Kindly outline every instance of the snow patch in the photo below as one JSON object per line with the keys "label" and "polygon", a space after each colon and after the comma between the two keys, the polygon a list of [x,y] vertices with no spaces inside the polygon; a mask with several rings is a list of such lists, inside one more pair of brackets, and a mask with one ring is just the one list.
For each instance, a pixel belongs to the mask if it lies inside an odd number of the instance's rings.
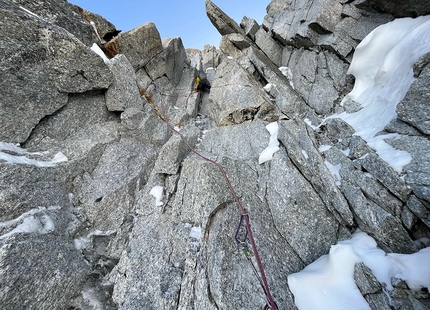
{"label": "snow patch", "polygon": [[[29,158],[23,155],[36,156],[42,156],[48,154],[48,152],[30,152],[15,145],[10,143],[0,142],[0,160],[2,160],[8,164],[22,164],[33,165],[39,167],[52,167],[59,163],[68,161],[67,157],[61,152],[57,153],[51,161],[42,161],[34,159]],[[7,152],[18,154],[19,155],[13,155]]]}
{"label": "snow patch", "polygon": [[322,153],[328,150],[333,146],[329,145],[321,145],[318,150],[319,150],[320,153]]}
{"label": "snow patch", "polygon": [[295,298],[295,304],[300,310],[315,309],[371,309],[359,291],[354,281],[354,264],[362,262],[371,269],[378,281],[386,284],[388,290],[392,290],[391,277],[404,279],[411,289],[418,290],[424,287],[430,288],[430,269],[428,263],[430,259],[430,247],[413,254],[387,254],[377,247],[376,240],[359,230],[352,235],[350,240],[341,241],[331,247],[328,255],[324,255],[301,271],[288,276],[288,284]]}
{"label": "snow patch", "polygon": [[291,69],[289,67],[285,67],[283,66],[278,68],[284,76],[288,79],[290,86],[294,89],[295,89],[293,81],[293,75]]}
{"label": "snow patch", "polygon": [[93,43],[92,47],[91,48],[92,52],[93,51],[102,58],[105,63],[109,63],[110,61],[105,54],[101,49],[96,43]]}
{"label": "snow patch", "polygon": [[410,163],[412,159],[411,155],[408,152],[396,149],[384,141],[386,139],[397,139],[402,136],[398,134],[387,134],[385,135],[380,135],[368,140],[367,142],[370,147],[376,150],[377,154],[394,169],[397,173],[401,173],[404,166]]}
{"label": "snow patch", "polygon": [[0,228],[7,228],[19,223],[16,227],[7,233],[0,236],[0,239],[4,239],[18,233],[32,233],[47,234],[55,231],[55,226],[54,222],[50,216],[46,214],[38,215],[40,213],[45,211],[56,210],[61,208],[58,206],[54,206],[47,208],[41,207],[32,209],[24,213],[17,218],[9,221],[4,222],[0,222]]}
{"label": "snow patch", "polygon": [[201,227],[192,227],[190,232],[189,236],[198,240],[202,239],[201,238]]}
{"label": "snow patch", "polygon": [[[341,118],[354,128],[356,133],[372,146],[383,159],[387,161],[397,172],[401,172],[404,165],[409,163],[406,152],[397,150],[379,140],[375,141],[372,140],[378,132],[382,131],[389,122],[397,117],[396,106],[404,97],[414,79],[412,67],[415,61],[421,56],[430,51],[430,41],[427,36],[430,31],[430,16],[423,16],[416,18],[402,18],[378,27],[363,39],[356,49],[350,66],[347,73],[355,76],[355,84],[353,89],[342,101],[341,105],[348,100],[353,100],[361,105],[362,109],[354,113],[343,113],[331,116],[330,118]],[[384,157],[379,154],[389,154]]]}
{"label": "snow patch", "polygon": [[152,188],[149,194],[155,197],[156,199],[156,203],[155,201],[156,206],[160,206],[163,205],[163,202],[161,201],[163,197],[163,187],[161,186],[156,186]]}
{"label": "snow patch", "polygon": [[316,126],[312,125],[311,119],[310,121],[308,118],[305,118],[304,121],[305,123],[311,127],[311,128],[315,130],[319,130],[319,126]]}
{"label": "snow patch", "polygon": [[265,127],[269,131],[270,135],[269,145],[263,150],[259,157],[259,164],[261,164],[272,159],[273,154],[279,150],[279,143],[277,139],[277,138],[279,127],[277,122],[272,122]]}
{"label": "snow patch", "polygon": [[266,91],[266,92],[270,94],[272,90],[276,88],[276,85],[272,83],[268,83],[267,85],[262,88]]}

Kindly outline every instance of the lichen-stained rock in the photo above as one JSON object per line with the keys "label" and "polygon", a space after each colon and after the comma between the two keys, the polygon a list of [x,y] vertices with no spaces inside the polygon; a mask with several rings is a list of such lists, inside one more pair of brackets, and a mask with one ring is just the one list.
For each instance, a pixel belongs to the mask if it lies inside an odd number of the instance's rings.
{"label": "lichen-stained rock", "polygon": [[106,63],[113,75],[113,82],[106,92],[105,97],[107,109],[110,111],[123,111],[128,108],[135,107],[139,109],[143,109],[143,101],[139,93],[137,85],[135,72],[131,64],[123,54],[119,54]]}
{"label": "lichen-stained rock", "polygon": [[[3,6],[2,13],[9,22],[0,24],[0,32],[2,37],[7,39],[7,43],[0,48],[4,59],[1,64],[2,80],[9,87],[2,87],[0,93],[1,98],[0,105],[0,140],[12,142],[24,142],[41,119],[47,115],[51,115],[67,103],[67,92],[83,92],[95,89],[106,89],[112,81],[112,76],[100,57],[83,44],[75,37],[66,31],[8,3]],[[82,61],[83,57],[86,61]]]}
{"label": "lichen-stained rock", "polygon": [[209,109],[209,115],[218,125],[222,126],[241,123],[248,120],[252,120],[257,117],[259,110],[267,107],[268,109],[273,108],[268,95],[264,93],[262,87],[257,85],[250,74],[241,68],[234,60],[228,59],[219,66],[213,83],[209,97],[210,102]]}
{"label": "lichen-stained rock", "polygon": [[154,56],[163,51],[162,41],[159,33],[154,23],[148,22],[129,31],[121,33],[103,46],[107,54],[111,58],[118,54],[124,54],[132,65],[135,71],[137,71],[146,65]]}
{"label": "lichen-stained rock", "polygon": [[398,116],[398,118],[406,122],[419,129],[423,133],[430,136],[430,105],[428,104],[430,100],[430,65],[427,65],[422,71],[417,79],[412,84],[402,101],[398,104],[396,109]]}
{"label": "lichen-stained rock", "polygon": [[206,13],[209,19],[221,35],[225,35],[233,33],[237,33],[244,34],[243,29],[232,19],[210,0],[206,0],[205,3],[206,9]]}

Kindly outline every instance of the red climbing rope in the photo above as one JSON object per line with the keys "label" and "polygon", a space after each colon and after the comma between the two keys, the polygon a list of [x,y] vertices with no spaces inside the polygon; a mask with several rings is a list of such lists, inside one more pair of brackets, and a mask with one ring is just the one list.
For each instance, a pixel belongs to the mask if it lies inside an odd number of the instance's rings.
{"label": "red climbing rope", "polygon": [[[233,187],[226,172],[221,164],[209,158],[204,156],[194,149],[186,140],[182,133],[175,129],[173,125],[169,122],[162,112],[160,111],[162,119],[168,126],[172,131],[179,135],[184,142],[188,149],[198,156],[206,161],[211,163],[217,166],[225,179],[228,186],[239,208],[242,215],[242,219],[245,219],[247,233],[249,237],[258,267],[261,275],[262,285],[268,301],[268,305],[266,305],[264,309],[278,310],[277,306],[272,297],[268,283],[263,266],[252,231],[250,222],[249,217]],[[158,92],[163,97],[167,97],[172,96]],[[190,93],[189,97],[193,93]]]}

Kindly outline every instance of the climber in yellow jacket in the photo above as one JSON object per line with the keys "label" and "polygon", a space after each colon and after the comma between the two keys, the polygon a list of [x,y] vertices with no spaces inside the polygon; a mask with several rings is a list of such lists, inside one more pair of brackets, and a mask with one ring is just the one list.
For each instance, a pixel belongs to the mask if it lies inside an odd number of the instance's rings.
{"label": "climber in yellow jacket", "polygon": [[211,88],[210,82],[205,78],[201,79],[200,76],[197,76],[195,81],[195,85],[194,90],[196,92],[209,92]]}

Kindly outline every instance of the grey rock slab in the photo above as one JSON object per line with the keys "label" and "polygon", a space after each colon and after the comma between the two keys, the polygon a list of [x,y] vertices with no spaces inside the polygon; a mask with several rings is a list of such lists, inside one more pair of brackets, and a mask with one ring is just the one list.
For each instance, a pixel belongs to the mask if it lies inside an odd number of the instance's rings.
{"label": "grey rock slab", "polygon": [[367,199],[359,187],[354,185],[344,179],[342,182],[342,190],[354,213],[354,217],[360,229],[369,234],[376,239],[378,243],[386,252],[405,253],[411,253],[413,243],[407,231],[404,229],[400,220],[389,213],[372,201]]}
{"label": "grey rock slab", "polygon": [[306,22],[309,22],[309,27],[322,34],[328,33],[332,33],[334,30],[336,25],[341,18],[342,6],[338,1],[334,0],[322,0],[312,2],[312,5],[308,13]]}
{"label": "grey rock slab", "polygon": [[131,64],[124,54],[119,54],[106,63],[113,75],[113,82],[106,92],[105,97],[107,109],[110,111],[123,111],[127,108],[134,107],[142,109],[143,101],[139,93],[137,85],[135,72]]}
{"label": "grey rock slab", "polygon": [[403,136],[398,139],[387,140],[387,142],[397,149],[404,150],[410,154],[412,158],[411,162],[402,169],[406,174],[404,178],[405,182],[419,198],[430,201],[430,159],[428,155],[430,151],[430,142],[425,137],[409,136]]}
{"label": "grey rock slab", "polygon": [[387,0],[382,2],[373,0],[366,0],[364,1],[360,1],[360,7],[365,8],[369,6],[379,11],[386,12],[391,14],[398,18],[401,17],[414,17],[422,15],[430,14],[430,4],[426,2],[417,1],[405,2],[398,0]]}
{"label": "grey rock slab", "polygon": [[123,125],[121,129],[121,137],[129,139],[134,139],[143,144],[152,144],[158,146],[162,146],[169,139],[172,134],[171,131],[164,121],[159,118],[150,108],[144,111],[134,108],[127,108],[121,115],[121,124]]}
{"label": "grey rock slab", "polygon": [[394,195],[375,178],[371,173],[362,171],[361,166],[357,166],[355,162],[350,160],[346,155],[345,152],[336,147],[332,147],[328,150],[323,152],[326,161],[335,166],[339,166],[340,185],[344,179],[345,180],[359,187],[366,197],[374,202],[395,217],[399,217],[402,211],[404,203]]}
{"label": "grey rock slab", "polygon": [[375,153],[369,153],[369,155],[364,158],[360,161],[362,166],[377,179],[395,195],[403,201],[406,201],[411,190],[407,186],[397,173],[383,160]]}
{"label": "grey rock slab", "polygon": [[206,13],[209,19],[214,26],[222,36],[233,33],[237,33],[244,34],[243,29],[232,19],[210,0],[205,0]]}
{"label": "grey rock slab", "polygon": [[[8,5],[20,6],[23,9],[28,10],[27,15],[32,13],[36,15],[42,20],[56,25],[68,31],[81,41],[81,42],[90,47],[93,43],[99,41],[92,27],[82,14],[78,7],[66,1],[61,1],[51,0],[43,1],[15,0],[13,4],[9,1]],[[101,16],[97,20],[104,20]]]}
{"label": "grey rock slab", "polygon": [[415,127],[423,133],[430,136],[430,109],[429,105],[430,97],[430,66],[428,65],[423,70],[418,78],[413,83],[403,99],[397,106],[396,111],[398,115],[398,118],[405,122],[410,124]]}
{"label": "grey rock slab", "polygon": [[330,211],[336,216],[339,221],[349,225],[353,225],[353,216],[347,202],[339,190],[336,184],[334,178],[329,171],[321,155],[316,147],[316,138],[312,136],[312,132],[308,132],[308,127],[302,120],[290,120],[288,121],[280,121],[279,128],[278,138],[282,143],[286,149],[289,157],[298,169],[312,186],[317,194],[325,204]]}
{"label": "grey rock slab", "polygon": [[258,163],[259,154],[268,146],[270,135],[261,119],[256,121],[242,123],[244,124],[225,127],[218,127],[208,130],[204,135],[202,141],[199,145],[199,149],[218,156],[220,155],[251,162]]}
{"label": "grey rock slab", "polygon": [[21,214],[39,206],[53,206],[57,205],[64,206],[69,206],[67,179],[67,170],[63,170],[62,167],[45,167],[45,168],[28,165],[15,165],[0,163],[0,210],[1,212],[0,221],[6,221],[17,217]]}
{"label": "grey rock slab", "polygon": [[163,40],[163,51],[159,53],[149,60],[147,64],[144,65],[145,70],[149,76],[153,81],[165,74],[175,87],[181,79],[182,75],[185,65],[186,54],[185,49],[180,38],[170,38]]}
{"label": "grey rock slab", "polygon": [[33,130],[31,135],[24,145],[28,148],[39,148],[37,149],[49,148],[67,139],[83,129],[96,124],[115,120],[116,116],[109,112],[106,107],[105,97],[103,93],[97,91],[78,94],[69,95],[67,105],[52,115],[47,116],[41,120],[37,126]]}
{"label": "grey rock slab", "polygon": [[92,173],[85,173],[80,181],[76,180],[77,191],[76,195],[83,204],[90,204],[99,199],[112,193],[119,188],[145,172],[150,167],[152,167],[155,161],[156,151],[155,147],[150,145],[144,145],[134,140],[123,140],[109,145],[105,150],[97,166]]}
{"label": "grey rock slab", "polygon": [[315,260],[321,255],[326,254],[331,245],[336,243],[339,224],[335,217],[327,208],[318,194],[312,186],[290,160],[285,152],[280,151],[276,153],[270,164],[270,172],[269,181],[267,185],[267,200],[272,214],[276,215],[273,220],[277,228],[288,243],[302,259],[305,264],[309,264]]}
{"label": "grey rock slab", "polygon": [[70,299],[79,293],[81,287],[85,280],[89,266],[81,254],[74,247],[73,240],[67,237],[68,214],[65,209],[54,207],[36,211],[33,215],[24,215],[14,225],[23,225],[23,221],[32,221],[33,232],[23,232],[10,235],[4,234],[0,237],[0,284],[2,288],[0,295],[0,301],[3,309],[46,309],[50,308],[63,309],[68,307]]}
{"label": "grey rock slab", "polygon": [[255,42],[260,49],[264,52],[273,63],[279,67],[281,66],[282,58],[282,46],[272,38],[270,34],[262,27],[260,27],[260,28],[255,34]]}
{"label": "grey rock slab", "polygon": [[158,173],[171,174],[173,175],[177,173],[184,158],[189,154],[190,150],[187,146],[186,143],[191,147],[195,147],[200,131],[197,127],[191,126],[190,125],[183,128],[178,129],[184,138],[175,133],[162,147],[159,152],[157,159],[154,166],[154,171]]}
{"label": "grey rock slab", "polygon": [[407,206],[410,211],[423,221],[423,223],[430,227],[430,205],[427,203],[422,202],[415,196],[413,195],[412,194],[407,202]]}
{"label": "grey rock slab", "polygon": [[214,120],[216,124],[222,126],[234,124],[239,124],[245,121],[254,119],[262,106],[266,105],[271,106],[270,100],[261,87],[254,82],[252,77],[248,72],[243,69],[233,60],[229,60],[222,62],[217,71],[211,90],[209,97],[210,104],[208,109],[210,118]]}
{"label": "grey rock slab", "polygon": [[[219,50],[214,46],[213,46],[206,44],[203,49],[201,53],[201,60],[203,68],[204,71],[208,68],[217,68],[219,65],[222,59],[221,51]],[[199,69],[197,65],[195,69]]]}

